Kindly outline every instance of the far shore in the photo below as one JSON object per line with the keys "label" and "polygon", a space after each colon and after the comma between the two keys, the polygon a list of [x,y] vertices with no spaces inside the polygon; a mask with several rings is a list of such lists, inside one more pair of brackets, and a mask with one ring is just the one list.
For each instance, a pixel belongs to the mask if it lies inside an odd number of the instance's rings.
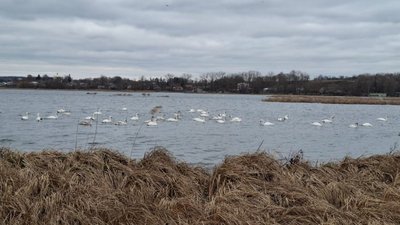
{"label": "far shore", "polygon": [[305,103],[311,103],[334,104],[361,104],[382,105],[400,105],[400,97],[368,97],[346,96],[326,96],[304,95],[272,95],[262,100],[266,102],[270,102]]}

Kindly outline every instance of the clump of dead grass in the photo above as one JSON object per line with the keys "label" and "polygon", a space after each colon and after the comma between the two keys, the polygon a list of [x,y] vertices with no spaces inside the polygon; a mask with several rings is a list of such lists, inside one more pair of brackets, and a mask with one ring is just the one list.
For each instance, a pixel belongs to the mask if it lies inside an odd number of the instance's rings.
{"label": "clump of dead grass", "polygon": [[176,161],[165,149],[159,148],[152,151],[139,161],[133,160],[113,151],[102,149],[64,153],[49,151],[34,153],[22,153],[3,148],[0,152],[0,220],[2,224],[398,224],[400,220],[400,156],[396,153],[356,159],[346,158],[341,162],[312,166],[296,154],[285,162],[279,161],[262,152],[226,158],[222,163],[209,172],[204,169]]}

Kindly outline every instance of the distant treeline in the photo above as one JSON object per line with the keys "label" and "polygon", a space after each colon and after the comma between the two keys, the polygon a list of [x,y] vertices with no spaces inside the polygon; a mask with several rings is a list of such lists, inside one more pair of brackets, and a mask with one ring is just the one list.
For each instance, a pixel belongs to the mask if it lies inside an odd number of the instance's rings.
{"label": "distant treeline", "polygon": [[347,77],[343,76],[319,76],[313,79],[306,73],[299,71],[292,71],[288,73],[269,73],[264,75],[257,71],[247,71],[249,72],[235,73],[215,72],[205,73],[200,76],[195,78],[190,74],[184,74],[180,75],[168,74],[162,77],[150,78],[146,78],[143,76],[137,80],[132,80],[118,76],[110,77],[102,76],[98,78],[72,79],[71,75],[64,76],[30,75],[23,77],[19,77],[14,80],[7,76],[7,80],[0,78],[0,85],[6,87],[29,88],[52,89],[67,89],[90,90],[96,89],[117,90],[148,91],[201,92],[221,93],[286,94],[332,95],[347,96],[367,96],[373,93],[381,93],[388,96],[400,96],[400,73],[361,74],[356,76]]}

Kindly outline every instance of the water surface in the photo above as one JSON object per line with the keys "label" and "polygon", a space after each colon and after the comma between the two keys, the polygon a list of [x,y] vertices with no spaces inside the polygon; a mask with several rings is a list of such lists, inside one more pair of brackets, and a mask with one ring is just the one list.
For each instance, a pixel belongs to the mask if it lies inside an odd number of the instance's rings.
{"label": "water surface", "polygon": [[[399,140],[399,126],[398,106],[356,105],[344,105],[300,103],[270,103],[260,101],[266,96],[256,95],[192,94],[174,93],[152,93],[148,96],[144,96],[140,93],[131,93],[131,96],[117,96],[118,92],[98,92],[95,96],[82,91],[24,90],[0,90],[0,145],[24,151],[38,151],[44,149],[52,149],[71,151],[77,147],[83,149],[90,148],[93,141],[99,146],[109,147],[139,159],[154,146],[164,146],[179,159],[192,163],[199,163],[211,166],[222,161],[225,156],[256,151],[262,142],[261,149],[283,157],[302,149],[306,158],[312,161],[325,161],[342,159],[346,155],[355,157],[379,153],[387,153]],[[204,124],[193,121],[193,117],[199,117],[198,113],[190,113],[188,109],[202,109],[208,111],[212,116],[223,112],[242,118],[242,122],[219,124],[212,120],[208,120]],[[102,111],[101,120],[110,116],[115,120],[128,119],[128,126],[121,126],[100,124],[89,127],[77,126],[78,122],[98,109]],[[182,120],[176,123],[161,121],[157,127],[142,126],[143,122],[151,117],[150,110],[155,106],[162,106],[160,116],[173,117],[174,112],[182,111]],[[56,114],[56,110],[61,108],[71,111],[71,116],[62,115],[56,120],[44,120],[38,123],[35,119],[38,112],[43,117]],[[312,122],[319,121],[335,114],[334,122],[320,127],[311,126]],[[354,122],[370,122],[374,127],[361,127],[354,129],[347,127]],[[260,118],[275,123],[275,126],[259,126]],[[30,112],[29,121],[21,121],[20,116],[26,112]],[[129,120],[135,113],[139,113],[140,121],[135,123]],[[278,122],[276,118],[288,115],[289,119],[284,122]],[[377,117],[389,117],[387,122],[376,121]],[[122,111],[125,106],[128,111]]]}

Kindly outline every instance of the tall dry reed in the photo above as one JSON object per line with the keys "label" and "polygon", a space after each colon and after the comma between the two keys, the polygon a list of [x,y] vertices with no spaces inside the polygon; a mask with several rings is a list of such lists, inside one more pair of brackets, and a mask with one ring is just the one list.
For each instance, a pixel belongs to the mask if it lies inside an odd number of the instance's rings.
{"label": "tall dry reed", "polygon": [[396,153],[356,159],[346,158],[341,162],[312,166],[298,158],[283,163],[264,153],[257,153],[227,158],[209,173],[204,169],[176,161],[166,150],[159,148],[149,153],[140,161],[133,160],[110,150],[102,149],[64,153],[49,151],[34,153],[22,153],[3,148],[0,152],[0,224],[400,224],[400,156]]}

